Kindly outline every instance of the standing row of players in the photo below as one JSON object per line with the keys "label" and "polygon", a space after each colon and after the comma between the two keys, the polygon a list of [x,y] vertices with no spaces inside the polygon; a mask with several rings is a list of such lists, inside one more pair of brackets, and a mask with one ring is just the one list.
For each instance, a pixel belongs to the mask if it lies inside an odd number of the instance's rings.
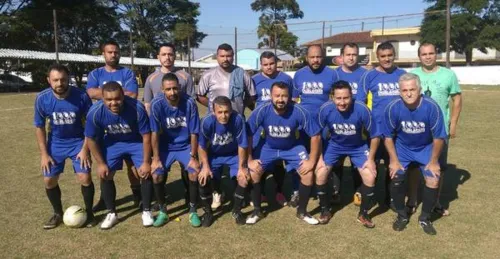
{"label": "standing row of players", "polygon": [[[259,183],[264,173],[285,162],[286,170],[300,177],[298,189],[297,216],[310,224],[327,223],[332,217],[326,183],[332,166],[343,156],[349,156],[358,169],[363,180],[360,190],[362,197],[358,220],[367,227],[375,226],[368,216],[376,173],[375,156],[381,137],[396,135],[396,151],[390,137],[385,139],[391,160],[391,177],[397,179],[411,161],[426,165],[426,178],[438,179],[439,167],[433,159],[440,154],[439,144],[432,145],[432,140],[446,139],[441,111],[433,102],[420,96],[420,82],[417,76],[410,74],[399,78],[402,73],[393,65],[394,49],[389,43],[381,44],[377,50],[381,66],[364,74],[362,80],[348,80],[362,70],[356,64],[358,47],[354,44],[346,44],[342,49],[345,65],[334,71],[322,65],[322,49],[315,45],[308,49],[308,67],[298,71],[293,80],[276,69],[276,57],[271,53],[264,53],[261,58],[263,72],[255,76],[253,81],[239,68],[232,65],[233,49],[225,43],[217,49],[218,66],[204,74],[197,92],[199,102],[208,106],[211,113],[199,122],[197,107],[194,100],[185,93],[193,93],[192,80],[185,72],[179,77],[172,73],[175,54],[175,47],[169,44],[160,47],[158,56],[162,65],[146,82],[145,97],[146,107],[136,100],[137,88],[130,71],[118,66],[119,50],[117,43],[109,42],[102,46],[107,66],[92,72],[89,76],[88,94],[95,99],[102,99],[91,108],[88,96],[82,91],[67,86],[67,70],[61,66],[50,67],[48,79],[52,87],[39,94],[35,106],[35,121],[42,158],[47,194],[54,208],[54,215],[44,227],[51,228],[59,225],[62,212],[57,176],[62,172],[65,157],[73,158],[74,168],[82,185],[82,191],[89,216],[89,227],[96,224],[91,210],[94,188],[90,178],[90,166],[87,146],[93,153],[101,183],[101,191],[104,202],[109,212],[100,226],[105,230],[118,222],[114,202],[116,194],[113,177],[115,171],[121,169],[123,159],[138,167],[142,192],[143,226],[161,226],[169,220],[165,210],[164,183],[166,174],[174,161],[179,161],[188,172],[189,218],[193,226],[209,226],[212,222],[212,191],[210,181],[219,181],[222,165],[229,165],[231,176],[237,179],[232,214],[238,224],[253,224],[263,217],[260,207],[262,187]],[[399,181],[393,181],[393,197],[398,216],[394,224],[395,229],[402,230],[408,221],[404,203],[405,191]],[[427,218],[434,204],[437,191],[425,195],[420,224],[428,233],[435,231]],[[315,181],[322,211],[318,221],[306,212],[307,201]],[[255,211],[245,220],[240,211],[248,184],[253,185],[252,196]],[[152,216],[150,206],[153,188],[161,209],[155,220]],[[251,108],[257,96],[257,107],[246,123],[242,116],[245,106]],[[373,94],[373,117],[363,102],[367,92]],[[195,211],[199,192],[205,212],[201,220]],[[44,128],[45,118],[50,118],[52,130],[46,143]],[[390,101],[387,96],[393,96],[394,118],[390,116],[391,108],[384,112]],[[364,129],[370,133],[370,148],[361,133]],[[421,114],[428,115],[417,119],[411,117],[414,110],[422,110]],[[81,121],[86,113],[87,120],[84,132]],[[432,152],[417,148],[437,146]],[[388,75],[395,81],[387,82],[380,78]],[[406,86],[400,91],[393,86],[399,83]],[[330,133],[321,137],[321,128],[327,129]],[[400,111],[405,108],[410,111],[405,118]],[[353,101],[353,94],[358,91],[357,102]],[[357,89],[356,83],[363,84],[363,90]],[[291,99],[300,100],[301,105],[295,104]]]}

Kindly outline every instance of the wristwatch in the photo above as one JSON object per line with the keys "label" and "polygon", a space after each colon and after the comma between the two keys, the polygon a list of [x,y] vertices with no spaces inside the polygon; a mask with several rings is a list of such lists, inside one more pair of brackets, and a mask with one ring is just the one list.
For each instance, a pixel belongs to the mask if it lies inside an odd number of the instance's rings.
{"label": "wristwatch", "polygon": [[197,154],[192,154],[194,153],[190,152],[190,156],[195,159],[199,159],[198,158]]}

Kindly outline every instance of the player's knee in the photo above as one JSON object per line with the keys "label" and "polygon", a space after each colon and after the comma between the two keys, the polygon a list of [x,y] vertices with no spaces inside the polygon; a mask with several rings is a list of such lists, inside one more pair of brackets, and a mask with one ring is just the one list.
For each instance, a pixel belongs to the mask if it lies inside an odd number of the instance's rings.
{"label": "player's knee", "polygon": [[426,177],[425,179],[425,183],[428,188],[434,189],[439,187],[439,178],[433,177]]}
{"label": "player's knee", "polygon": [[300,176],[301,178],[301,183],[307,186],[312,186],[313,184],[314,174],[311,172],[309,172]]}
{"label": "player's knee", "polygon": [[246,188],[248,185],[248,181],[243,177],[237,177],[237,181],[238,185],[244,188]]}
{"label": "player's knee", "polygon": [[316,184],[320,185],[324,185],[327,182],[328,178],[328,171],[325,167],[321,167],[321,168],[316,169],[315,174],[315,178]]}
{"label": "player's knee", "polygon": [[398,172],[394,177],[391,181],[391,185],[395,188],[403,187],[405,181],[405,177],[404,174]]}
{"label": "player's knee", "polygon": [[57,186],[58,182],[58,177],[44,177],[44,180],[45,188],[50,189],[51,189]]}
{"label": "player's knee", "polygon": [[162,183],[164,179],[164,175],[160,175],[160,174],[153,173],[152,175],[153,183],[155,184]]}
{"label": "player's knee", "polygon": [[80,184],[84,186],[87,186],[91,184],[92,180],[91,175],[87,173],[77,173],[77,178]]}
{"label": "player's knee", "polygon": [[195,173],[189,173],[188,176],[189,180],[192,181],[197,181],[198,177],[198,173],[194,172]]}

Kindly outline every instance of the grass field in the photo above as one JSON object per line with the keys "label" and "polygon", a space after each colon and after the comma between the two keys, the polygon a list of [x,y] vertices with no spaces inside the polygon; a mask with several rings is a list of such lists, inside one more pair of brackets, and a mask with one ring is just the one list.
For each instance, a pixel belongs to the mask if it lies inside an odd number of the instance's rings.
{"label": "grass field", "polygon": [[[437,236],[426,236],[418,226],[416,217],[412,218],[406,230],[400,233],[392,231],[392,223],[395,216],[390,210],[379,214],[375,207],[374,221],[377,225],[375,229],[365,229],[355,220],[358,208],[351,204],[352,190],[345,190],[343,200],[344,206],[338,207],[330,224],[323,226],[309,226],[295,218],[295,210],[290,208],[279,208],[271,204],[266,218],[254,226],[236,226],[226,206],[211,228],[194,229],[189,224],[183,204],[183,187],[179,180],[178,167],[174,168],[168,183],[169,202],[173,202],[169,209],[172,218],[179,217],[180,221],[171,221],[162,228],[142,228],[139,212],[132,205],[127,177],[120,171],[116,177],[121,223],[111,230],[103,231],[97,227],[92,229],[70,229],[64,226],[48,231],[42,230],[42,225],[51,214],[51,208],[45,193],[39,166],[39,157],[34,134],[32,105],[36,94],[6,94],[0,95],[0,217],[0,258],[47,258],[51,257],[92,258],[186,258],[190,257],[209,258],[358,258],[362,257],[405,258],[411,257],[430,258],[500,258],[500,226],[498,204],[500,181],[498,171],[500,167],[500,136],[494,133],[500,125],[500,88],[488,87],[464,86],[464,103],[457,138],[452,140],[448,159],[452,167],[445,177],[445,187],[441,202],[450,206],[451,216],[436,219],[434,223],[438,232]],[[68,162],[60,181],[64,208],[76,204],[83,206],[80,189]],[[308,209],[317,211],[318,202],[312,199]],[[96,184],[96,200],[100,190]],[[94,182],[98,183],[97,177],[93,174]],[[269,193],[273,185],[268,183]]]}

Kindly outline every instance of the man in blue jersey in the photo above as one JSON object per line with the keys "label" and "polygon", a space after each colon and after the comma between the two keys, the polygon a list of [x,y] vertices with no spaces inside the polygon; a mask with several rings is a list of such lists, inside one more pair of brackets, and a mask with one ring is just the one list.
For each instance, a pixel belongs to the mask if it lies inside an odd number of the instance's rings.
{"label": "man in blue jersey", "polygon": [[447,135],[444,124],[443,114],[437,103],[430,98],[421,96],[420,79],[416,74],[408,73],[400,77],[399,84],[401,97],[391,102],[387,107],[385,113],[385,129],[383,134],[385,138],[384,142],[390,157],[390,175],[392,179],[391,194],[396,211],[398,215],[393,225],[394,231],[403,231],[409,221],[408,213],[405,207],[405,197],[406,193],[405,174],[410,162],[418,165],[425,179],[425,187],[423,193],[422,211],[419,217],[419,224],[428,235],[435,235],[436,231],[430,220],[430,216],[437,199],[440,171],[439,158]]}
{"label": "man in blue jersey", "polygon": [[[249,135],[253,136],[259,128],[263,128],[265,132],[265,138],[261,145],[254,149],[249,144],[249,156],[248,163],[251,174],[250,177],[253,184],[252,196],[252,200],[254,204],[254,215],[258,214],[261,209],[260,188],[260,180],[263,172],[270,169],[278,161],[284,160],[288,172],[298,172],[300,176],[299,198],[299,202],[297,210],[297,217],[309,224],[318,224],[318,220],[307,213],[307,206],[313,183],[313,170],[318,158],[321,139],[320,134],[320,128],[307,110],[300,105],[290,102],[288,85],[281,82],[275,82],[271,88],[271,95],[272,101],[256,108],[252,113],[248,121]],[[303,130],[310,138],[310,155],[307,150],[295,136],[296,130]]]}
{"label": "man in blue jersey", "polygon": [[[362,76],[367,70],[358,64],[359,46],[355,43],[349,42],[351,43],[345,43],[341,49],[342,65],[337,68],[336,71],[338,73],[339,79],[348,82],[352,90],[352,98],[356,100],[356,97]],[[354,195],[354,204],[360,207],[361,201],[361,194],[358,189],[361,185],[362,180],[357,169],[353,166],[351,166],[351,171],[353,179],[354,187],[356,191]],[[336,192],[340,192],[340,184],[342,178],[344,159],[340,159],[338,163],[333,169],[337,177],[333,177],[334,189]],[[339,201],[340,196],[336,194],[335,198]]]}
{"label": "man in blue jersey", "polygon": [[[38,94],[35,101],[34,124],[36,128],[36,136],[41,155],[41,169],[43,173],[46,193],[55,213],[44,225],[44,229],[51,229],[57,227],[62,221],[63,210],[61,200],[61,191],[58,184],[59,176],[64,171],[65,159],[70,158],[73,163],[73,169],[80,183],[87,214],[87,227],[91,227],[96,225],[92,209],[94,193],[94,185],[90,175],[91,161],[88,151],[87,144],[84,140],[84,133],[83,121],[92,103],[87,94],[78,88],[69,86],[69,71],[64,65],[55,64],[49,67],[47,79],[50,87]],[[50,131],[46,134],[46,120],[49,120]]]}
{"label": "man in blue jersey", "polygon": [[201,170],[198,177],[200,186],[200,195],[205,213],[202,219],[202,226],[207,227],[211,225],[213,219],[211,206],[212,202],[212,189],[211,180],[212,178],[220,180],[223,166],[229,167],[229,173],[231,178],[237,178],[237,184],[234,196],[233,209],[232,214],[236,221],[240,225],[245,223],[241,210],[245,192],[248,183],[246,177],[248,173],[247,162],[247,150],[248,144],[245,120],[243,116],[232,110],[231,102],[229,98],[224,96],[218,96],[213,101],[213,113],[206,116],[201,121],[198,152],[201,165]]}
{"label": "man in blue jersey", "polygon": [[[320,109],[318,118],[320,127],[328,129],[330,133],[330,138],[323,148],[323,154],[320,158],[315,172],[316,176],[316,186],[318,193],[321,210],[321,215],[318,221],[322,224],[328,223],[332,216],[329,198],[327,194],[327,185],[328,175],[334,165],[343,157],[349,156],[351,162],[357,169],[362,178],[362,183],[360,190],[362,196],[360,209],[357,220],[367,228],[372,228],[375,226],[368,214],[374,194],[376,173],[376,168],[374,160],[376,151],[380,142],[379,134],[374,123],[372,121],[371,114],[367,106],[363,102],[355,101],[352,97],[352,90],[350,84],[346,81],[340,80],[333,85],[331,96],[332,101],[325,103]],[[363,136],[364,132],[367,132],[371,138],[369,148],[368,142]]]}
{"label": "man in blue jersey", "polygon": [[[390,42],[384,42],[377,46],[376,52],[379,65],[375,68],[366,72],[361,79],[361,84],[356,97],[357,100],[368,104],[368,107],[371,108],[373,118],[379,129],[381,129],[383,124],[385,107],[386,108],[391,101],[399,98],[399,85],[398,81],[400,76],[406,72],[394,65],[395,54],[395,50],[393,46]],[[385,201],[385,205],[394,208],[391,205],[390,194],[390,178],[388,172],[383,173],[385,174],[379,174],[380,177],[386,176]],[[383,145],[380,145],[376,155],[378,161],[383,160],[387,172],[388,170],[388,154]]]}
{"label": "man in blue jersey", "polygon": [[112,81],[102,85],[102,100],[92,106],[87,116],[85,131],[86,140],[97,164],[97,172],[101,181],[101,191],[108,213],[100,226],[101,229],[110,229],[119,222],[116,212],[116,188],[113,178],[116,171],[122,169],[124,159],[131,160],[134,166],[138,167],[138,173],[141,179],[142,201],[143,212],[142,216],[143,226],[148,227],[154,224],[150,206],[152,196],[151,163],[151,136],[148,116],[143,104],[133,98],[125,96],[123,88],[119,83]]}
{"label": "man in blue jersey", "polygon": [[198,145],[199,119],[198,110],[195,100],[191,98],[187,95],[179,91],[179,82],[177,76],[172,73],[164,74],[162,81],[163,93],[156,96],[151,103],[151,114],[150,112],[151,121],[153,156],[152,167],[155,193],[157,201],[160,207],[159,213],[154,223],[154,227],[159,227],[165,224],[169,219],[166,212],[165,201],[165,179],[172,164],[177,161],[188,171],[189,185],[189,221],[193,227],[199,227],[201,222],[196,211],[197,207],[198,189],[198,178],[199,166],[197,153]]}
{"label": "man in blue jersey", "polygon": [[[289,86],[289,92],[293,94],[293,81],[290,76],[277,70],[277,58],[273,52],[265,51],[260,55],[261,72],[253,76],[252,78],[257,94],[256,106],[260,106],[262,104],[271,100],[271,94],[270,92],[272,84],[276,82],[283,82]],[[276,201],[282,206],[286,206],[287,202],[282,190],[285,174],[285,170],[281,161],[280,160],[272,170],[273,176],[276,182]],[[263,139],[263,131],[259,129],[253,138],[253,142],[254,148],[258,145],[260,140]],[[262,181],[261,182],[262,186],[261,187],[263,194],[262,198],[264,199],[265,187],[265,180],[270,172],[266,172]]]}
{"label": "man in blue jersey", "polygon": [[[138,95],[138,85],[134,73],[130,69],[120,66],[119,67],[120,53],[120,47],[114,40],[105,41],[101,46],[101,50],[105,61],[105,66],[93,70],[88,74],[87,85],[87,92],[92,99],[97,100],[102,100],[102,94],[101,87],[107,82],[114,81],[118,83],[123,87],[125,95],[129,96],[136,99]],[[141,191],[140,182],[138,177],[136,168],[133,167],[133,161],[125,160],[128,176],[130,182],[135,204],[139,206],[141,198]],[[105,209],[105,205],[101,195],[100,199],[93,209],[96,212]]]}

